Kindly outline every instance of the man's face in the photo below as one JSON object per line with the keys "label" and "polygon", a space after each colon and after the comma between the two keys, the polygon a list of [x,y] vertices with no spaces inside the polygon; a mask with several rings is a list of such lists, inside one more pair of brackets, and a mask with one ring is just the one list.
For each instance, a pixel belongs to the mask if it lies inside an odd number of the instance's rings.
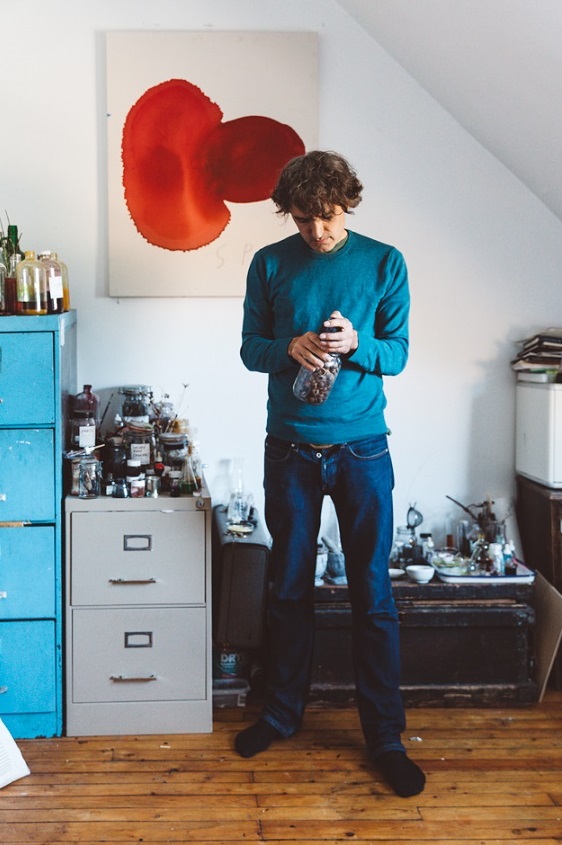
{"label": "man's face", "polygon": [[293,205],[289,211],[302,237],[313,250],[320,253],[326,253],[333,249],[345,236],[345,214],[341,206],[335,206],[330,209],[322,217],[309,217]]}

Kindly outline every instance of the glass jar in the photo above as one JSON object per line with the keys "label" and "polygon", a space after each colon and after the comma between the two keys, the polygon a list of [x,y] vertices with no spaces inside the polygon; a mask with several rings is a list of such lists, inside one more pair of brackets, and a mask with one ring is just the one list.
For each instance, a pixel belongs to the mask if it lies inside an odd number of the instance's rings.
{"label": "glass jar", "polygon": [[[331,392],[337,377],[341,369],[341,355],[332,353],[329,360],[320,367],[312,371],[307,370],[304,366],[301,366],[293,385],[293,393],[297,399],[312,405],[316,405],[324,403]],[[327,333],[335,333],[341,331],[340,327],[332,326],[323,326],[320,331]]]}
{"label": "glass jar", "polygon": [[391,550],[390,561],[392,567],[405,569],[406,566],[414,563],[415,551],[415,533],[407,526],[397,526],[393,545]]}
{"label": "glass jar", "polygon": [[100,496],[101,488],[101,466],[99,460],[93,456],[89,455],[81,458],[79,466],[79,490],[78,494],[79,498],[96,498]]}
{"label": "glass jar", "polygon": [[17,313],[21,315],[29,315],[34,316],[48,314],[47,275],[45,265],[37,260],[35,251],[26,251],[23,261],[18,263],[16,269]]}
{"label": "glass jar", "polygon": [[121,412],[121,416],[124,422],[136,424],[141,423],[149,423],[151,388],[145,385],[132,385],[119,388],[119,393],[124,396]]}
{"label": "glass jar", "polygon": [[152,466],[155,458],[155,438],[153,425],[147,424],[140,426],[129,425],[122,431],[122,441],[126,452],[127,458],[139,461],[143,471]]}
{"label": "glass jar", "polygon": [[96,434],[97,428],[95,418],[87,411],[75,411],[70,421],[70,449],[76,449],[91,448],[96,445]]}
{"label": "glass jar", "polygon": [[188,436],[184,433],[161,433],[158,437],[162,460],[166,468],[173,470],[183,470],[184,463],[188,455]]}

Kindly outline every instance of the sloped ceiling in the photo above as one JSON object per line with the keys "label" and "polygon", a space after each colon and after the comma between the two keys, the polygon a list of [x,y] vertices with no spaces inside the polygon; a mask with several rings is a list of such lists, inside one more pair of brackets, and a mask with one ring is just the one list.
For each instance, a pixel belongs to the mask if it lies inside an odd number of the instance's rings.
{"label": "sloped ceiling", "polygon": [[339,4],[437,101],[476,139],[519,178],[556,216],[562,220],[562,0],[338,0]]}

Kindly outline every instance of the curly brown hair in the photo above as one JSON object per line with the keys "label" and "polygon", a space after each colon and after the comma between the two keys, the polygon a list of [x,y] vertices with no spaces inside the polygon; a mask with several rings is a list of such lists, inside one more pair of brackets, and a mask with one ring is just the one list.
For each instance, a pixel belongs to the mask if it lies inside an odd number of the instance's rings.
{"label": "curly brown hair", "polygon": [[271,196],[278,208],[277,213],[287,215],[293,205],[309,217],[323,217],[335,206],[339,206],[348,213],[360,203],[363,186],[353,168],[345,158],[335,152],[314,150],[292,159],[284,167]]}

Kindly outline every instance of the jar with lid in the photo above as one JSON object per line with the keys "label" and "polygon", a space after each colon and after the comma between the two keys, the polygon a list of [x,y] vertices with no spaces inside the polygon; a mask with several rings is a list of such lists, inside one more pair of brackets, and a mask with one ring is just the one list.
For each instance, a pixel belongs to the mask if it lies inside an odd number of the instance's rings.
{"label": "jar with lid", "polygon": [[122,403],[121,416],[124,422],[136,424],[141,423],[149,423],[151,388],[145,385],[131,385],[119,387],[119,392],[124,398]]}
{"label": "jar with lid", "polygon": [[145,491],[145,476],[142,470],[140,461],[137,459],[127,459],[127,474],[126,479],[129,490],[130,498],[139,498],[144,497]]}
{"label": "jar with lid", "polygon": [[96,498],[100,496],[101,486],[101,466],[99,460],[92,455],[87,455],[81,458],[79,466],[79,490],[78,494],[79,498]]}
{"label": "jar with lid", "polygon": [[169,470],[182,470],[185,461],[188,456],[188,435],[184,433],[161,432],[158,438],[162,461]]}
{"label": "jar with lid", "polygon": [[153,465],[155,457],[155,440],[154,429],[152,425],[147,423],[143,425],[135,425],[129,424],[122,430],[122,442],[128,458],[139,461],[143,471]]}
{"label": "jar with lid", "polygon": [[50,251],[41,251],[38,256],[38,260],[45,265],[47,276],[48,308],[48,313],[62,313],[64,309],[63,280],[61,265],[53,259]]}
{"label": "jar with lid", "polygon": [[25,251],[24,260],[18,263],[16,269],[17,313],[21,315],[29,315],[34,316],[48,314],[47,277],[46,268],[42,262],[38,261],[34,251]]}
{"label": "jar with lid", "polygon": [[95,418],[86,410],[79,410],[74,412],[70,420],[70,448],[74,449],[93,448],[96,444],[96,436],[97,428]]}
{"label": "jar with lid", "polygon": [[[311,371],[301,365],[293,386],[293,394],[300,400],[309,404],[316,405],[324,403],[330,394],[341,368],[341,356],[337,354],[330,354],[330,359],[320,367]],[[320,331],[326,333],[334,333],[341,331],[341,327],[331,326],[323,326]]]}
{"label": "jar with lid", "polygon": [[390,562],[392,567],[405,569],[406,566],[414,563],[416,542],[414,532],[407,526],[397,526],[394,541],[390,555]]}

